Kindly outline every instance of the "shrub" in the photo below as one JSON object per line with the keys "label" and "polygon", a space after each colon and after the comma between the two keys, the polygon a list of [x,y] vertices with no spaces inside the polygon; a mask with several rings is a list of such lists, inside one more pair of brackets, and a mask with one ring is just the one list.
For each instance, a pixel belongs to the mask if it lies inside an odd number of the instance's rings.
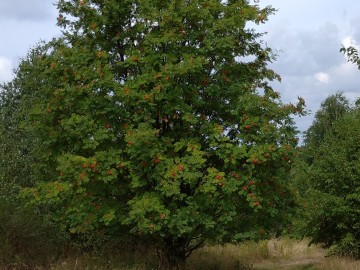
{"label": "shrub", "polygon": [[33,269],[40,266],[44,267],[50,263],[59,253],[60,241],[61,239],[55,228],[45,221],[32,209],[28,209],[19,207],[19,204],[2,200],[0,203],[0,269]]}

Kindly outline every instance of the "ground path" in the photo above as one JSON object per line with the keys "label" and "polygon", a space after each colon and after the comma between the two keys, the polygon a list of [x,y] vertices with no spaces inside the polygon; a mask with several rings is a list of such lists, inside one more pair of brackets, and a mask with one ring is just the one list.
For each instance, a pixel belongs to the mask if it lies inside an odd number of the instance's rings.
{"label": "ground path", "polygon": [[258,262],[253,264],[253,270],[261,270],[290,269],[288,270],[313,269],[311,266],[318,264],[325,260],[326,251],[313,247],[309,247],[306,242],[302,241],[298,242],[291,242],[286,244],[281,240],[273,239],[268,242],[268,249],[270,254],[270,258],[266,260]]}
{"label": "ground path", "polygon": [[310,267],[324,260],[324,258],[306,258],[302,259],[291,259],[271,260],[253,264],[253,269],[256,270],[264,270],[287,269],[291,270],[300,269],[312,269]]}

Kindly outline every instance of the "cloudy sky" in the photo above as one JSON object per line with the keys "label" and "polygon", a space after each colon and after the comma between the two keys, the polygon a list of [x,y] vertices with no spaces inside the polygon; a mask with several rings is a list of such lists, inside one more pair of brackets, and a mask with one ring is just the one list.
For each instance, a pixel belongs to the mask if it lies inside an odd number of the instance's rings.
{"label": "cloudy sky", "polygon": [[[264,38],[268,45],[275,50],[277,50],[279,55],[277,61],[272,64],[272,68],[282,76],[282,83],[273,85],[282,95],[284,102],[296,102],[298,96],[304,97],[307,107],[312,112],[309,116],[296,119],[298,128],[302,131],[306,130],[312,122],[314,113],[319,107],[321,102],[329,95],[338,91],[342,91],[352,100],[360,96],[360,72],[354,65],[347,63],[346,59],[338,52],[342,44],[349,45],[355,45],[360,44],[360,0],[303,0],[299,1],[291,0],[260,0],[259,4],[263,6],[270,5],[279,10],[276,14],[270,17],[270,20],[258,29],[268,33]],[[2,39],[0,43],[0,82],[10,80],[12,76],[12,69],[16,67],[20,58],[26,55],[27,51],[40,40],[47,41],[61,33],[56,25],[57,11],[53,4],[55,0],[0,0],[0,31]]]}
{"label": "cloudy sky", "polygon": [[52,0],[33,0],[29,1],[25,0],[0,0],[0,34],[1,38],[0,45],[0,82],[9,80],[12,76],[12,69],[16,67],[20,58],[26,56],[28,50],[41,40],[50,40],[53,36],[58,35],[60,32],[56,25],[57,12]]}
{"label": "cloudy sky", "polygon": [[298,95],[305,99],[307,107],[311,114],[296,120],[298,128],[304,132],[311,124],[314,114],[319,107],[321,102],[328,96],[342,90],[348,98],[353,101],[360,96],[360,72],[355,65],[348,63],[343,55],[339,51],[341,44],[357,46],[360,42],[360,0],[303,0],[299,1],[289,0],[261,0],[261,5],[271,5],[279,10],[271,17],[267,23],[261,26],[262,30],[268,32],[265,39],[271,48],[278,50],[278,59],[271,67],[280,74],[282,78],[281,84],[275,84],[275,88],[279,89],[285,102],[295,102]]}

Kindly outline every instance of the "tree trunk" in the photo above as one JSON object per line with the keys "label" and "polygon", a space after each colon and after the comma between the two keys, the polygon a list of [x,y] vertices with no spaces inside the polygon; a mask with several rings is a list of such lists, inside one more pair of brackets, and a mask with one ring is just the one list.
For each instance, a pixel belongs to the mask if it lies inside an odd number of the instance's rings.
{"label": "tree trunk", "polygon": [[162,247],[159,247],[158,254],[159,259],[160,263],[160,269],[163,270],[181,270],[185,269],[186,253],[186,248],[182,240],[174,241],[170,239],[166,241]]}

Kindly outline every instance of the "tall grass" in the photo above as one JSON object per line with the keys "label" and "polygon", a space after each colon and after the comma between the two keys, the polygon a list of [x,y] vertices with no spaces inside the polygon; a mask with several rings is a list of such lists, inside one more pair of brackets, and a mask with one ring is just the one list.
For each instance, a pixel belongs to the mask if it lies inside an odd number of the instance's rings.
{"label": "tall grass", "polygon": [[330,257],[316,265],[316,269],[319,270],[360,270],[360,261],[358,260],[353,260],[345,258],[334,257]]}
{"label": "tall grass", "polygon": [[[309,247],[307,240],[297,241],[287,238],[280,238],[267,241],[253,242],[249,241],[238,245],[210,246],[206,246],[193,253],[187,261],[186,270],[286,270],[360,270],[360,261],[356,261],[348,259],[336,257],[326,257],[327,251],[315,245]],[[84,269],[93,270],[154,270],[158,269],[157,260],[156,256],[154,252],[143,247],[139,247],[135,249],[122,249],[106,254],[96,255],[87,253],[85,254],[70,254],[67,258],[57,262],[47,269],[60,270],[80,270]]]}
{"label": "tall grass", "polygon": [[213,269],[236,270],[242,269],[261,270],[306,270],[360,270],[360,261],[356,261],[344,258],[336,257],[326,257],[327,251],[316,245],[309,246],[307,239],[300,241],[287,238],[281,238],[279,239],[273,239],[256,243],[254,242],[248,242],[237,245],[216,246],[206,247],[196,252],[189,260],[188,269],[200,270],[204,269],[209,270]]}

